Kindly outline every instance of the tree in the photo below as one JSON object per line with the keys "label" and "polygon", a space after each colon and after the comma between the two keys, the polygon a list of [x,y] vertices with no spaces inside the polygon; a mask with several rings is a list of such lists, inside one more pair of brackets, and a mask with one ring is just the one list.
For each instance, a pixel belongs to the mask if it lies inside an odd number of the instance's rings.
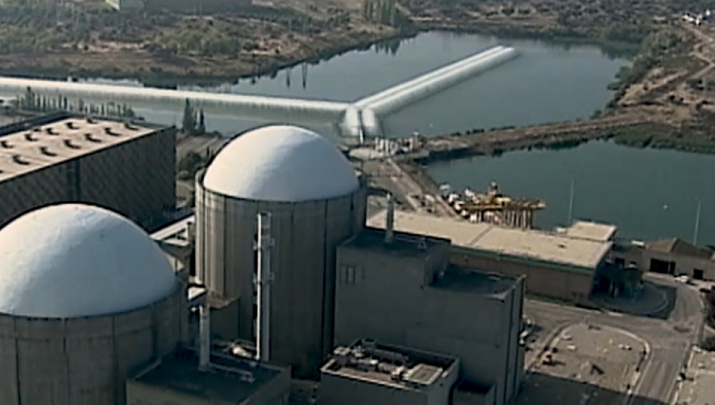
{"label": "tree", "polygon": [[196,130],[196,118],[195,112],[193,108],[190,103],[189,99],[186,99],[184,108],[182,124],[182,130],[190,134],[194,134]]}
{"label": "tree", "polygon": [[200,109],[198,119],[198,125],[197,130],[199,134],[204,134],[206,131],[205,121],[205,117],[203,109]]}

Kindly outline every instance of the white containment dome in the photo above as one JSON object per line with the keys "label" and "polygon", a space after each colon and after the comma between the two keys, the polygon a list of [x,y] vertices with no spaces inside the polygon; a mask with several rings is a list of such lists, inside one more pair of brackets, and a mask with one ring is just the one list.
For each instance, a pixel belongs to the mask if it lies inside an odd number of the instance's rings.
{"label": "white containment dome", "polygon": [[263,201],[294,202],[326,199],[345,195],[353,192],[359,188],[359,182],[354,169],[336,147],[325,138],[309,130],[292,126],[267,126],[247,132],[231,142],[217,155],[206,171],[203,182],[205,189],[231,197]]}
{"label": "white containment dome", "polygon": [[19,217],[0,230],[0,365],[0,405],[38,404],[67,405],[87,404],[112,405],[125,403],[125,381],[131,371],[169,353],[186,340],[187,307],[186,286],[174,274],[166,257],[143,230],[122,216],[101,208],[76,204],[62,204],[42,208]]}
{"label": "white containment dome", "polygon": [[223,338],[253,340],[255,332],[254,311],[254,276],[256,265],[254,245],[257,233],[257,214],[270,213],[273,244],[270,255],[272,274],[270,316],[270,359],[293,366],[294,375],[301,377],[317,376],[317,368],[332,349],[332,342],[336,247],[364,227],[367,190],[362,177],[333,144],[319,135],[303,128],[279,125],[265,127],[246,132],[226,145],[205,171],[196,175],[196,260],[197,276],[210,292],[215,311],[225,312],[213,318],[212,331]]}
{"label": "white containment dome", "polygon": [[141,228],[120,215],[98,207],[76,204],[62,204],[39,209],[14,220],[0,231],[0,313],[29,317],[68,318],[119,313],[149,305],[170,295],[176,288],[176,277],[167,258],[160,249]]}

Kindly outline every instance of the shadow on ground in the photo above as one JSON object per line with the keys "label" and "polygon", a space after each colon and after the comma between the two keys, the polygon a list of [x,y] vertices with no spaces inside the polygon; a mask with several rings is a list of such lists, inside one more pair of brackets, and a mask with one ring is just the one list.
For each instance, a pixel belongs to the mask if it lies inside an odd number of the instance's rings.
{"label": "shadow on ground", "polygon": [[[514,405],[575,405],[579,404],[598,405],[620,405],[626,403],[627,395],[623,392],[619,392],[602,388],[592,384],[553,376],[537,372],[528,374],[523,388]],[[666,405],[663,401],[640,397],[632,397],[631,405]]]}
{"label": "shadow on ground", "polygon": [[600,294],[594,294],[591,299],[600,309],[636,316],[648,317],[665,320],[669,318],[674,308],[678,298],[677,287],[656,282],[650,281],[646,281],[641,294],[636,298],[613,298]]}

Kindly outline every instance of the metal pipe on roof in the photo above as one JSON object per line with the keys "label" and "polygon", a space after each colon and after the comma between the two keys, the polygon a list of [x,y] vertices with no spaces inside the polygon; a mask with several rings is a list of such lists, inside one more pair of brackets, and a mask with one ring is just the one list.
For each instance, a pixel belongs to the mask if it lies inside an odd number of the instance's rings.
{"label": "metal pipe on roof", "polygon": [[270,360],[270,310],[271,295],[270,284],[272,280],[272,275],[270,261],[270,255],[273,242],[271,236],[271,213],[258,213],[257,218],[258,235],[256,244],[257,256],[257,265],[258,265],[256,282],[258,305],[258,317],[257,321],[258,329],[256,347],[256,358],[264,363]]}

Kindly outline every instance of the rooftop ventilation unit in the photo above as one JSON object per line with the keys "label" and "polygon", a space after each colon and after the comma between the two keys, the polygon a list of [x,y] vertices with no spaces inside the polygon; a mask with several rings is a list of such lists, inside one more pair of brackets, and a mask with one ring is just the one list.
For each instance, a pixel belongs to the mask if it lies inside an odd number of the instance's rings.
{"label": "rooftop ventilation unit", "polygon": [[41,146],[39,149],[41,153],[41,154],[52,157],[58,156],[56,155],[58,154],[50,151],[49,150],[47,146]]}
{"label": "rooftop ventilation unit", "polygon": [[34,142],[38,140],[32,136],[32,133],[25,133],[24,136],[26,140],[30,142]]}
{"label": "rooftop ventilation unit", "polygon": [[67,139],[66,139],[63,141],[66,147],[77,150],[77,149],[81,149],[81,146],[80,146],[73,144],[71,140]]}
{"label": "rooftop ventilation unit", "polygon": [[91,124],[95,124],[96,122],[95,120],[90,117],[87,117],[86,120],[87,123]]}
{"label": "rooftop ventilation unit", "polygon": [[104,130],[107,135],[114,136],[120,136],[120,134],[116,132],[115,133],[111,127],[104,127]]}
{"label": "rooftop ventilation unit", "polygon": [[129,122],[125,122],[124,125],[125,128],[129,130],[135,131],[139,130],[139,127],[133,125]]}
{"label": "rooftop ventilation unit", "polygon": [[68,129],[77,129],[77,125],[76,127],[74,123],[75,122],[69,121],[65,123],[67,124],[66,125]]}
{"label": "rooftop ventilation unit", "polygon": [[3,148],[8,149],[12,149],[13,147],[7,140],[4,140],[0,141],[0,146]]}
{"label": "rooftop ventilation unit", "polygon": [[56,131],[55,133],[52,127],[47,127],[46,126],[45,131],[48,135],[57,135]]}
{"label": "rooftop ventilation unit", "polygon": [[30,162],[26,161],[22,159],[22,156],[18,155],[13,155],[13,157],[12,158],[15,163],[18,164],[26,166],[26,165],[30,165]]}
{"label": "rooftop ventilation unit", "polygon": [[86,140],[90,142],[96,143],[100,143],[103,142],[99,139],[93,137],[91,133],[85,133],[84,135]]}

